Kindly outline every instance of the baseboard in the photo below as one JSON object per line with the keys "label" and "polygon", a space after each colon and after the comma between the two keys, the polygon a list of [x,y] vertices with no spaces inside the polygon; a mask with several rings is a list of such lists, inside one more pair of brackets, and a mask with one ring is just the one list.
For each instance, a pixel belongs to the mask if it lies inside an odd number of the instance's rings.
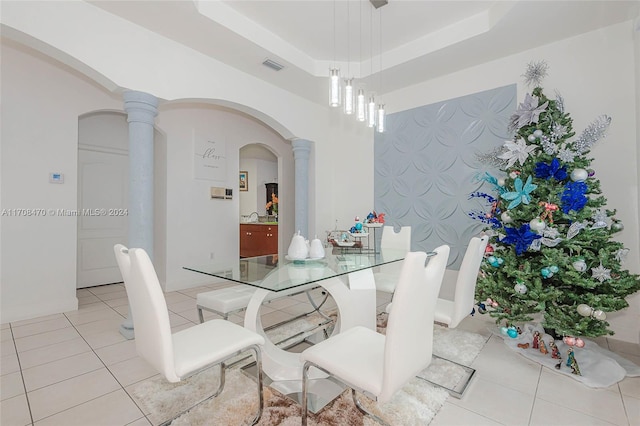
{"label": "baseboard", "polygon": [[46,301],[48,302],[29,304],[7,306],[3,305],[0,314],[0,323],[6,323],[31,319],[64,312],[74,311],[78,309],[78,298],[74,296],[68,299],[50,300]]}

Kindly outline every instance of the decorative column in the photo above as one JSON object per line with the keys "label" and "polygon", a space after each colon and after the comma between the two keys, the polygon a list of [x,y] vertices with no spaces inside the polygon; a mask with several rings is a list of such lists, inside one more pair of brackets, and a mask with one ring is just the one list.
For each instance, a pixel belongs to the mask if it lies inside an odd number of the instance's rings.
{"label": "decorative column", "polygon": [[[127,120],[129,124],[129,169],[128,246],[134,248],[143,248],[153,261],[154,231],[154,181],[153,177],[154,161],[154,119],[157,115],[158,98],[147,93],[135,91],[127,91],[123,93],[124,103],[124,109],[128,115]],[[134,326],[131,313],[131,308],[129,308],[128,318],[120,325],[120,333],[128,339],[134,339]]]}
{"label": "decorative column", "polygon": [[295,232],[299,231],[307,238],[309,238],[308,231],[309,203],[308,199],[309,173],[309,157],[312,145],[311,141],[300,139],[292,140],[292,146],[293,148],[295,167]]}

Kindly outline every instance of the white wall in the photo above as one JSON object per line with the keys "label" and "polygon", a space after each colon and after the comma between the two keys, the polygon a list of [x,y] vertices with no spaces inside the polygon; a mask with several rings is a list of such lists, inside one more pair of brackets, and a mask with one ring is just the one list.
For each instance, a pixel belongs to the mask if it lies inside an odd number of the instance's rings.
{"label": "white wall", "polygon": [[[1,80],[2,90],[1,163],[2,183],[2,209],[77,209],[77,176],[78,118],[81,114],[100,109],[122,110],[122,101],[81,77],[47,61],[5,43],[2,47]],[[76,275],[77,217],[60,217],[47,214],[47,216],[29,217],[1,216],[0,221],[2,232],[2,267],[0,281],[2,288],[1,321],[24,319],[46,314],[77,309],[77,301],[75,291]],[[64,173],[64,184],[49,184],[48,172]]]}
{"label": "white wall", "polygon": [[[281,161],[278,179],[280,193],[293,200],[293,156],[290,143],[263,124],[242,114],[211,106],[194,104],[162,107],[155,123],[166,135],[167,151],[167,177],[166,290],[169,291],[211,281],[210,277],[183,270],[183,266],[189,265],[193,266],[209,262],[212,254],[216,261],[237,259],[239,255],[239,212],[240,197],[234,196],[232,200],[210,199],[210,186],[221,186],[235,189],[233,194],[238,194],[238,172],[240,168],[239,151],[243,145],[258,143],[269,146],[271,150]],[[193,178],[193,131],[212,140],[225,141],[227,164],[226,181],[211,181]],[[280,234],[293,235],[293,205],[285,204],[279,213],[281,219]]]}
{"label": "white wall", "polygon": [[[640,272],[640,250],[638,214],[638,134],[637,77],[640,71],[636,64],[637,32],[634,41],[633,24],[629,21],[467,69],[386,95],[386,104],[396,111],[407,109],[514,83],[518,83],[518,101],[521,102],[527,90],[521,77],[528,63],[533,60],[546,60],[549,66],[549,75],[542,84],[548,97],[554,97],[556,88],[564,97],[566,110],[574,119],[574,129],[578,134],[599,115],[606,114],[613,118],[607,137],[597,143],[591,152],[596,161],[591,162],[601,183],[603,194],[608,199],[608,207],[618,209],[616,217],[624,222],[625,230],[614,237],[631,250],[624,266],[634,273]],[[631,306],[622,312],[607,315],[617,339],[638,342],[640,333],[640,293],[627,298]]]}

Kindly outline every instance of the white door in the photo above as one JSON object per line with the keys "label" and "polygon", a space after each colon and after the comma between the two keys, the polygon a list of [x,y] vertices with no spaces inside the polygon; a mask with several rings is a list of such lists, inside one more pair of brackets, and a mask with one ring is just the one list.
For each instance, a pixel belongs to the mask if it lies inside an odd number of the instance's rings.
{"label": "white door", "polygon": [[116,262],[113,247],[117,243],[126,244],[128,232],[128,153],[115,150],[101,151],[97,150],[79,149],[78,164],[79,190],[77,274],[77,288],[81,288],[123,281]]}

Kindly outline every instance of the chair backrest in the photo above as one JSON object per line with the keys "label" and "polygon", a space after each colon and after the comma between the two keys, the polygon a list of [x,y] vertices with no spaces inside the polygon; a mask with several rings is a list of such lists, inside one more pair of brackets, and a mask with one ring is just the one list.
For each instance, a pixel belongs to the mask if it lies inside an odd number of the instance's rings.
{"label": "chair backrest", "polygon": [[449,246],[443,245],[434,250],[437,254],[431,258],[425,268],[426,252],[409,252],[405,258],[393,301],[393,310],[389,313],[386,335],[382,392],[378,396],[378,401],[384,403],[411,378],[427,366],[431,362],[433,343],[433,325],[435,306],[449,256]]}
{"label": "chair backrest", "polygon": [[175,373],[172,338],[168,311],[165,299],[153,265],[147,253],[143,249],[133,248],[128,250],[123,246],[119,244],[114,247],[117,261],[123,276],[135,327],[135,342],[138,355],[146,361],[166,378],[169,382],[177,382],[181,379]]}
{"label": "chair backrest", "polygon": [[403,249],[407,251],[407,252],[411,250],[411,226],[405,226],[401,227],[399,232],[396,233],[393,226],[384,226],[383,229],[380,246],[381,249],[389,248],[390,249]]}
{"label": "chair backrest", "polygon": [[472,311],[475,299],[475,289],[479,270],[489,238],[487,235],[480,237],[472,237],[466,251],[457,277],[454,299],[454,310],[452,316],[452,322],[448,327],[454,327]]}

